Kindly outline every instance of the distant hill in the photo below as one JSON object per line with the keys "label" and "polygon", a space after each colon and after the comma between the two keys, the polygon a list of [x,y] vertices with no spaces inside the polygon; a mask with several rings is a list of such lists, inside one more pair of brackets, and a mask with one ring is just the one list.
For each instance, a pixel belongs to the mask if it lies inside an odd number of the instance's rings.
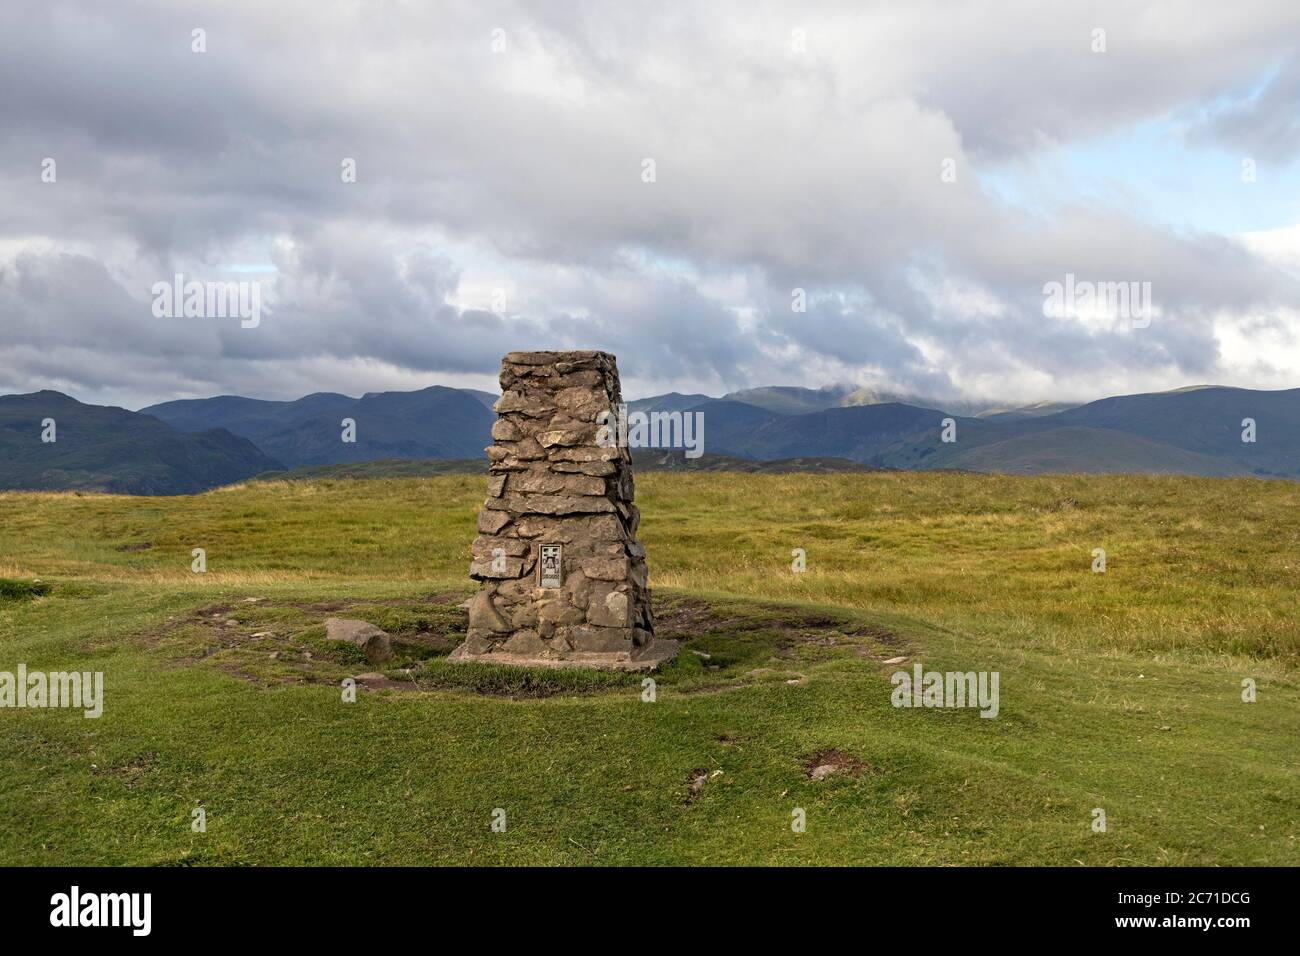
{"label": "distant hill", "polygon": [[[628,402],[631,411],[704,414],[704,457],[688,460],[677,450],[634,449],[638,469],[777,471],[876,468],[904,470],[953,469],[1013,473],[1155,473],[1300,479],[1300,389],[1268,391],[1204,386],[1167,392],[1112,397],[1081,405],[1042,403],[1027,406],[927,405],[881,400],[887,393],[841,387],[817,390],[788,387],[746,390],[718,400],[698,394],[669,393]],[[399,476],[482,470],[494,416],[491,393],[435,386],[417,391],[370,393],[358,398],[323,391],[294,401],[269,401],[232,396],[162,403],[137,413],[84,405],[54,391],[0,399],[0,452],[0,488],[79,488],[153,494],[192,492],[257,475],[295,477]],[[38,424],[43,416],[59,419],[59,447],[41,447]],[[1242,442],[1243,419],[1255,420],[1256,442]],[[345,417],[356,422],[356,442],[341,441]],[[942,441],[943,421],[952,418],[957,441]]]}
{"label": "distant hill", "polygon": [[344,414],[357,400],[337,393],[315,393],[293,401],[271,401],[228,395],[202,399],[179,400],[146,407],[139,411],[164,421],[181,431],[194,432],[220,427],[256,442],[286,426],[300,424],[322,414]]}
{"label": "distant hill", "polygon": [[749,442],[750,435],[756,429],[783,418],[784,416],[743,402],[721,399],[708,401],[686,411],[703,413],[705,426],[704,437],[704,449],[705,453],[742,458],[755,458],[766,457],[755,453]]}
{"label": "distant hill", "polygon": [[[916,436],[887,453],[879,463],[898,468],[956,468],[1026,474],[1053,472],[1106,473],[1171,473],[1196,475],[1300,478],[1300,389],[1271,391],[1208,387],[1109,398],[1052,414],[1025,417],[996,415],[981,419],[958,420],[958,442],[943,444],[936,429]],[[1242,442],[1243,419],[1256,422],[1256,442]]]}
{"label": "distant hill", "polygon": [[[1300,389],[1265,391],[1223,387],[1204,386],[1174,391],[1107,398],[1043,419],[1058,424],[1083,426],[1121,431],[1231,464],[1235,473],[1290,478],[1300,477]],[[1243,420],[1249,418],[1256,422],[1256,442],[1242,442]]]}
{"label": "distant hill", "polygon": [[874,465],[892,447],[927,428],[937,429],[945,413],[900,404],[868,405],[846,408],[832,408],[800,415],[784,415],[754,408],[739,402],[721,400],[704,404],[692,410],[704,413],[706,451],[742,457],[768,460],[804,457],[840,457]]}
{"label": "distant hill", "polygon": [[[1052,402],[1044,401],[1021,406],[985,408],[975,413],[973,417],[979,417],[988,420],[1000,420],[1005,421],[1028,418],[1043,417],[1078,407],[1075,403]],[[958,409],[948,409],[954,412]]]}
{"label": "distant hill", "polygon": [[[496,416],[484,402],[489,393],[434,386],[417,391],[369,393],[358,399],[331,393],[318,393],[295,401],[281,402],[246,399],[230,396],[163,403],[141,410],[187,432],[220,426],[255,443],[259,448],[288,467],[333,464],[395,458],[479,458],[490,441],[490,430]],[[356,422],[356,442],[342,442],[342,420],[349,417]]]}
{"label": "distant hill", "polygon": [[977,417],[999,408],[987,402],[958,400],[944,400],[933,397],[907,393],[882,391],[867,387],[863,387],[854,390],[843,397],[839,403],[839,407],[888,404],[901,404],[927,408],[941,408],[950,414]]}
{"label": "distant hill", "polygon": [[815,389],[792,386],[767,386],[736,391],[723,396],[724,401],[741,402],[779,414],[801,414],[838,407],[843,399],[855,389],[849,386],[831,386]]}
{"label": "distant hill", "polygon": [[712,400],[709,396],[701,394],[685,394],[673,392],[627,402],[629,413],[639,411],[647,412],[660,411],[682,411]]}
{"label": "distant hill", "polygon": [[[149,495],[189,494],[237,481],[281,465],[247,440],[220,428],[186,434],[153,417],[119,408],[87,405],[58,392],[47,390],[34,393],[0,397],[0,489],[77,490]],[[42,442],[43,420],[54,419],[56,441]]]}
{"label": "distant hill", "polygon": [[960,451],[943,459],[943,467],[978,471],[1028,475],[1061,472],[1099,474],[1124,473],[1178,474],[1220,477],[1241,473],[1229,462],[1113,430],[1076,427],[1054,428],[1022,434]]}
{"label": "distant hill", "polygon": [[[872,466],[910,470],[948,468],[1028,474],[1051,472],[1108,473],[1163,473],[1300,478],[1300,390],[1264,391],[1209,386],[1175,391],[1110,398],[1080,406],[1029,406],[976,418],[953,414],[952,410],[891,403],[828,408],[798,415],[777,413],[732,400],[710,401],[692,410],[704,412],[706,452],[765,460],[804,457],[843,457]],[[942,442],[941,422],[949,416],[955,420],[956,442]],[[1256,421],[1256,442],[1242,442],[1244,419]]]}
{"label": "distant hill", "polygon": [[[758,461],[711,454],[707,454],[695,459],[686,459],[681,451],[636,450],[633,454],[636,472],[683,471],[766,473],[870,471],[874,469],[860,463],[841,458],[800,458],[770,461]],[[456,460],[383,460],[345,464],[304,467],[280,471],[272,471],[254,476],[256,481],[300,481],[338,479],[370,479],[426,477],[448,474],[470,474],[487,476],[488,463],[485,458]]]}
{"label": "distant hill", "polygon": [[[891,404],[902,404],[928,408],[941,408],[952,414],[974,417],[995,412],[1015,413],[1023,411],[984,401],[948,400],[911,393],[888,391],[866,386],[859,387],[839,385],[815,389],[792,386],[773,386],[741,390],[723,396],[724,400],[739,401],[783,415],[796,415],[838,408]],[[1073,406],[1061,404],[1057,410]]]}

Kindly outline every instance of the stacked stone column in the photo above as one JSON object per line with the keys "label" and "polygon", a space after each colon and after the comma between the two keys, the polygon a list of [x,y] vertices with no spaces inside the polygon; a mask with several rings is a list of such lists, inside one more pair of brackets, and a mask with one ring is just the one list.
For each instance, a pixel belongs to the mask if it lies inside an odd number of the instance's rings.
{"label": "stacked stone column", "polygon": [[[503,359],[492,445],[485,449],[490,460],[489,495],[479,515],[470,574],[481,586],[470,604],[468,636],[452,657],[537,663],[638,667],[654,664],[675,652],[675,642],[654,641],[644,549],[635,540],[640,515],[636,507],[630,454],[617,441],[616,413],[622,400],[615,357],[602,351],[512,352]],[[601,432],[601,412],[610,415],[605,433]]]}

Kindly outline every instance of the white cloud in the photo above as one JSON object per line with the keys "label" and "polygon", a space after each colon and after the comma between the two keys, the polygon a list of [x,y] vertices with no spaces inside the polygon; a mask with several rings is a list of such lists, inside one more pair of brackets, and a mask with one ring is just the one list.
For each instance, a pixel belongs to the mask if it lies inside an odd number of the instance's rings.
{"label": "white cloud", "polygon": [[[1014,0],[993,7],[952,4],[463,4],[367,6],[324,2],[173,4],[17,0],[0,15],[0,186],[7,204],[0,230],[0,319],[11,346],[0,366],[0,389],[60,386],[88,398],[123,394],[154,400],[209,390],[273,396],[456,382],[490,387],[500,354],[514,347],[595,346],[617,352],[630,392],[659,387],[713,390],[759,384],[865,380],[909,390],[1074,398],[1217,378],[1248,385],[1277,382],[1300,277],[1265,241],[1175,233],[1112,207],[1022,210],[979,188],[977,169],[1242,91],[1292,54],[1300,16],[1293,4],[1051,4]],[[257,330],[152,322],[145,290],[173,272],[219,277],[240,266],[267,283],[268,316]],[[1042,313],[1042,284],[1069,272],[1096,280],[1150,280],[1162,317],[1143,337],[1126,336]],[[1215,129],[1282,131],[1276,91]],[[200,21],[208,31],[208,53],[190,52],[189,30]],[[790,313],[790,289],[807,289],[810,313]],[[58,158],[58,183],[38,181],[43,156]],[[1108,30],[1105,55],[1088,49],[1095,26]],[[342,158],[357,159],[357,183],[340,182]],[[643,158],[656,159],[657,182],[640,181]],[[940,180],[943,160],[954,160],[957,182]],[[504,30],[505,52],[492,52],[493,29]],[[803,53],[790,49],[794,29],[807,40]]]}

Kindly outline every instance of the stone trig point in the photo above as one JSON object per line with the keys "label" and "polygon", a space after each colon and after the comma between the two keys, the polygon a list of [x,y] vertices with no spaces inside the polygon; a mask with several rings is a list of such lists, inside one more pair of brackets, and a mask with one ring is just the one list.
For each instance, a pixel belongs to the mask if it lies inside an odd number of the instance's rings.
{"label": "stone trig point", "polygon": [[617,417],[622,400],[615,356],[599,351],[513,352],[504,357],[499,380],[503,393],[493,408],[499,416],[493,427],[487,499],[479,515],[470,574],[481,586],[470,603],[468,636],[450,658],[533,665],[649,669],[676,655],[678,642],[654,638],[644,549],[635,541],[639,520],[629,450],[618,443]]}

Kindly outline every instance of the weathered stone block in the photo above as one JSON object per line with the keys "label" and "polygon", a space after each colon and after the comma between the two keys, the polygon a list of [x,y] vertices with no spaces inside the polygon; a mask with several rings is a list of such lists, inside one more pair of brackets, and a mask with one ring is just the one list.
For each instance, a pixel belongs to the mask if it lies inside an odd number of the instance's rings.
{"label": "weathered stone block", "polygon": [[491,639],[491,635],[476,632],[472,630],[467,635],[466,640],[456,649],[456,653],[463,657],[474,657],[490,653],[495,645]]}
{"label": "weathered stone block", "polygon": [[569,604],[562,598],[540,604],[538,611],[538,617],[540,621],[548,621],[557,625],[569,625],[583,623],[585,616],[583,610]]}
{"label": "weathered stone block", "polygon": [[540,619],[537,607],[532,604],[523,604],[514,609],[511,619],[511,626],[515,629],[525,629],[537,627]]}
{"label": "weathered stone block", "polygon": [[525,542],[511,536],[482,534],[476,537],[472,545],[472,552],[477,557],[493,557],[499,552],[508,556],[521,557],[529,552],[529,545]]}
{"label": "weathered stone block", "polygon": [[477,524],[478,531],[487,534],[494,534],[510,523],[511,517],[509,512],[484,510],[479,513]]}
{"label": "weathered stone block", "polygon": [[564,588],[567,599],[572,606],[585,610],[590,600],[591,585],[580,567],[569,572],[564,584]]}
{"label": "weathered stone block", "polygon": [[562,374],[557,373],[554,378],[555,384],[560,387],[591,387],[603,384],[603,375],[597,370],[577,370]]}
{"label": "weathered stone block", "polygon": [[515,413],[533,418],[548,418],[555,412],[555,406],[544,393],[531,390],[518,390],[512,389],[503,393],[502,397],[494,403],[493,410],[499,414]]}
{"label": "weathered stone block", "polygon": [[546,352],[512,351],[503,358],[503,362],[510,365],[520,365],[539,366],[554,365],[557,353]]}
{"label": "weathered stone block", "polygon": [[602,477],[612,475],[616,472],[616,467],[612,462],[606,461],[580,462],[557,461],[552,463],[551,468],[554,472],[565,473],[576,473],[589,476]]}
{"label": "weathered stone block", "polygon": [[498,418],[491,430],[491,437],[496,441],[517,441],[524,435],[519,427],[507,418]]}
{"label": "weathered stone block", "polygon": [[514,444],[514,457],[522,461],[540,461],[546,457],[546,452],[535,436],[527,435]]}
{"label": "weathered stone block", "polygon": [[525,494],[521,493],[488,499],[484,506],[490,509],[505,511],[517,516],[532,514],[543,515],[577,515],[616,512],[615,504],[608,498],[600,495]]}
{"label": "weathered stone block", "polygon": [[472,561],[470,568],[470,576],[475,579],[480,580],[513,579],[520,578],[526,571],[526,558],[514,557],[497,558],[492,556]]}
{"label": "weathered stone block", "polygon": [[627,558],[594,558],[585,560],[581,563],[581,569],[588,578],[607,581],[623,581],[628,579],[629,571]]}
{"label": "weathered stone block", "polygon": [[593,587],[586,613],[586,622],[596,626],[625,628],[630,625],[630,603],[626,591],[612,590],[606,587]]}
{"label": "weathered stone block", "polygon": [[616,447],[608,447],[598,446],[594,447],[585,446],[581,447],[557,447],[550,450],[548,456],[551,460],[584,462],[599,461],[616,461],[620,459],[620,450]]}
{"label": "weathered stone block", "polygon": [[547,650],[547,646],[535,631],[525,629],[514,632],[502,646],[502,652],[509,654],[531,657],[537,657]]}
{"label": "weathered stone block", "polygon": [[597,653],[629,652],[633,644],[633,635],[631,629],[620,627],[600,627],[588,625],[580,625],[570,629],[568,636],[575,650]]}
{"label": "weathered stone block", "polygon": [[472,600],[469,609],[469,628],[485,630],[497,633],[510,633],[512,629],[511,625],[501,616],[494,603],[490,591],[480,589]]}
{"label": "weathered stone block", "polygon": [[600,496],[606,493],[606,482],[602,479],[583,475],[558,473],[542,470],[534,470],[527,473],[518,475],[510,483],[511,492],[519,494],[566,495],[575,496]]}
{"label": "weathered stone block", "polygon": [[583,445],[593,440],[596,430],[596,425],[587,426],[573,426],[554,428],[549,429],[541,433],[539,440],[544,449],[558,446],[572,447]]}

